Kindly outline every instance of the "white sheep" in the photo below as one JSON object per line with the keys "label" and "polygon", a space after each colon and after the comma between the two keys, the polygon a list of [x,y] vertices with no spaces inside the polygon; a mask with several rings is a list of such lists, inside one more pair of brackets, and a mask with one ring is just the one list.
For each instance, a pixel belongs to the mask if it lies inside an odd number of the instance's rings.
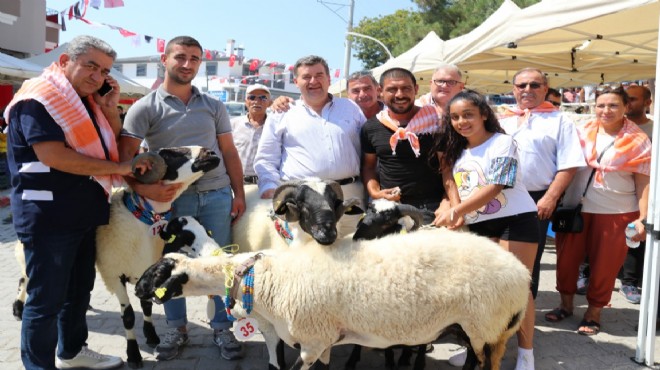
{"label": "white sheep", "polygon": [[[486,368],[499,369],[507,340],[518,328],[525,312],[529,290],[529,272],[516,257],[488,239],[471,234],[436,229],[360,242],[342,239],[329,248],[312,242],[298,249],[266,251],[254,264],[254,308],[252,313],[258,320],[269,351],[271,369],[277,369],[275,347],[279,337],[292,346],[300,344],[301,354],[294,368],[307,369],[317,360],[328,366],[331,346],[348,343],[384,349],[395,344],[416,345],[433,341],[447,328],[460,325],[468,337],[480,364]],[[223,255],[201,259],[191,259],[179,254],[169,254],[147,270],[136,286],[136,294],[143,299],[154,297],[158,303],[179,296],[222,294],[225,265],[239,266],[254,254],[244,254],[233,256]],[[245,280],[241,280],[235,301],[242,302]]]}
{"label": "white sheep", "polygon": [[[126,290],[126,283],[135,284],[143,272],[163,255],[164,242],[157,234],[165,224],[164,220],[171,210],[172,202],[159,202],[142,197],[133,192],[129,187],[115,192],[111,201],[109,225],[98,226],[96,240],[97,253],[96,266],[109,292],[116,295],[120,303],[121,315],[127,339],[127,362],[130,367],[143,367],[142,359],[134,331],[135,315]],[[157,177],[152,177],[154,172],[147,173],[144,177],[138,175],[139,179],[147,178],[151,182],[162,179],[164,184],[181,183],[181,187],[176,194],[175,199],[192,183],[220,164],[220,158],[212,150],[198,146],[167,148],[159,150],[157,158],[165,167],[155,167],[154,171],[159,173]],[[141,305],[144,316],[143,332],[149,346],[155,346],[160,342],[151,319],[152,302],[141,299]],[[22,244],[16,247],[17,260],[22,264],[23,277],[20,279],[27,282]],[[19,299],[25,300],[24,288],[19,288],[19,296],[14,304],[15,313],[20,319],[20,312],[16,312]],[[135,207],[138,213],[142,214],[150,225],[137,218],[132,211],[127,208],[127,204]]]}

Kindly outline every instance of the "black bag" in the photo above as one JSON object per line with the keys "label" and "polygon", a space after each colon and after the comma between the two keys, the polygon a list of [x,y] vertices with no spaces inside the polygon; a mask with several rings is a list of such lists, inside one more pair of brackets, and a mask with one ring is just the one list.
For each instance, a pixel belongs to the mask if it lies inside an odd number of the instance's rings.
{"label": "black bag", "polygon": [[579,204],[575,207],[563,207],[561,206],[556,209],[552,219],[552,232],[573,233],[580,233],[583,229],[583,219],[581,214],[582,204]]}

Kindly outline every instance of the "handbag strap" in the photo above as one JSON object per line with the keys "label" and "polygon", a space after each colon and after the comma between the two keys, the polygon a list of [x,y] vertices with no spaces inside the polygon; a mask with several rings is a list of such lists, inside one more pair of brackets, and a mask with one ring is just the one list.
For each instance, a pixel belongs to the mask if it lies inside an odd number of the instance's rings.
{"label": "handbag strap", "polygon": [[[596,168],[594,168],[591,173],[586,185],[580,201],[580,205],[581,204],[588,190],[590,184],[595,174],[596,170]],[[613,141],[605,147],[597,159],[597,162],[600,163],[600,161],[607,150],[614,145],[615,141]]]}

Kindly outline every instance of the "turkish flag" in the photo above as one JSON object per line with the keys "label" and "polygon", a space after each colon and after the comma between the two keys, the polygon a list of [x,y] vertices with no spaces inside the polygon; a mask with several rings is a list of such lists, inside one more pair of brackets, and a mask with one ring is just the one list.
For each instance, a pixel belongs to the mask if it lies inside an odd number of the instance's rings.
{"label": "turkish flag", "polygon": [[336,69],[335,72],[334,76],[335,78],[339,78],[340,76],[340,69]]}
{"label": "turkish flag", "polygon": [[233,67],[236,61],[236,56],[235,54],[231,54],[229,58],[229,67]]}
{"label": "turkish flag", "polygon": [[162,53],[164,53],[165,49],[165,40],[163,39],[158,38],[157,41],[157,52]]}
{"label": "turkish flag", "polygon": [[253,59],[249,67],[249,70],[252,71],[256,71],[259,66],[259,60],[257,59]]}
{"label": "turkish flag", "polygon": [[205,56],[207,60],[211,60],[212,59],[211,52],[211,51],[207,49],[203,50],[205,51]]}
{"label": "turkish flag", "polygon": [[122,28],[120,28],[119,31],[122,36],[127,37],[135,36],[136,34],[136,33],[126,30]]}

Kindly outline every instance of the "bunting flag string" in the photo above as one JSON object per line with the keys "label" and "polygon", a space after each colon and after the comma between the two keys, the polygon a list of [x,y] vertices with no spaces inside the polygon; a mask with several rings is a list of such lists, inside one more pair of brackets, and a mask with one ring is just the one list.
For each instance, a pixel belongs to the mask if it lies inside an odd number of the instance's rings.
{"label": "bunting flag string", "polygon": [[[156,38],[156,51],[163,54],[165,50],[166,39],[148,35],[141,35],[137,33],[121,27],[94,21],[85,18],[89,6],[99,11],[102,1],[100,0],[81,0],[76,2],[60,12],[61,26],[62,31],[67,31],[66,27],[65,18],[78,20],[95,27],[106,27],[117,31],[124,37],[130,39],[131,44],[135,47],[139,47],[142,40],[150,44],[152,39]],[[250,63],[248,69],[252,72],[256,72],[265,66],[274,71],[278,68],[283,68],[281,74],[288,74],[293,73],[294,65],[287,65],[274,61],[268,61],[255,58],[248,59],[244,57],[232,53],[229,56],[229,67],[233,67],[237,61],[241,66],[245,60]],[[204,57],[208,60],[213,60],[217,57],[227,57],[227,53],[223,51],[204,49],[203,51]],[[123,0],[103,0],[103,4],[105,8],[125,7]],[[335,69],[333,77],[340,78],[340,69]],[[254,75],[246,77],[248,78],[253,77]],[[240,78],[246,78],[245,75]]]}

